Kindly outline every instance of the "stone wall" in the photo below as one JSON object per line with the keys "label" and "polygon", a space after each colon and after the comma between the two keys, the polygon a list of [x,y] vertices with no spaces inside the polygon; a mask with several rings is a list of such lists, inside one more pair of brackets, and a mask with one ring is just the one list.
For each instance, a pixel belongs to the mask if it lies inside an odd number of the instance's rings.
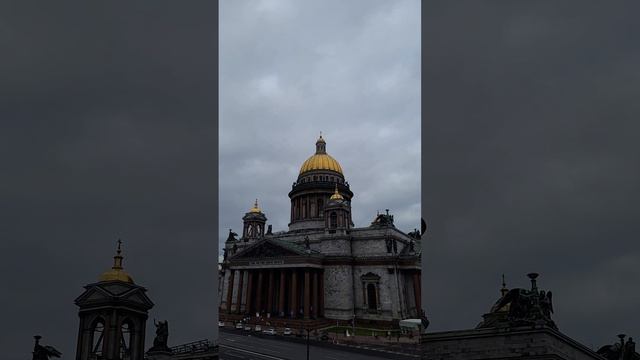
{"label": "stone wall", "polygon": [[326,266],[324,273],[324,310],[325,317],[330,318],[347,320],[352,318],[353,310],[353,294],[352,267],[338,265],[336,266]]}
{"label": "stone wall", "polygon": [[492,329],[477,329],[424,334],[421,338],[421,343],[423,355],[421,359],[460,360],[534,359],[597,360],[604,360],[592,350],[561,333],[548,327],[518,327],[520,328]]}

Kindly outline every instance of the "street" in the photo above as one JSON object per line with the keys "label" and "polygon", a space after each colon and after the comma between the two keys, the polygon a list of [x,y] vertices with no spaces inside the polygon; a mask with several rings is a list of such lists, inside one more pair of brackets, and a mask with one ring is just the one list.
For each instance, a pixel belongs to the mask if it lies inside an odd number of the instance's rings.
{"label": "street", "polygon": [[[220,353],[220,359],[226,359],[287,360],[302,360],[306,359],[306,345],[302,343],[292,342],[275,338],[263,338],[255,336],[225,331],[220,331],[219,335]],[[377,356],[351,351],[311,345],[309,350],[310,360],[370,360],[391,359],[395,358],[402,359],[406,357],[391,354],[381,353]]]}

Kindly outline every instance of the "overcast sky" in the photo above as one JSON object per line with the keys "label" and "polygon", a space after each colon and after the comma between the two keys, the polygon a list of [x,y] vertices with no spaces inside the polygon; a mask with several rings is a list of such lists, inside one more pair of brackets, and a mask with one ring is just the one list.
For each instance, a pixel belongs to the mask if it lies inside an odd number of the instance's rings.
{"label": "overcast sky", "polygon": [[290,202],[288,194],[303,162],[315,152],[315,142],[321,130],[327,143],[327,152],[339,161],[354,194],[352,202],[354,223],[358,227],[368,226],[379,210],[389,209],[395,216],[396,226],[407,232],[420,227],[420,4],[418,0],[301,1],[297,0],[263,1],[225,1],[220,6],[220,146],[219,162],[220,176],[220,247],[224,246],[229,227],[242,234],[242,218],[257,198],[274,231],[287,230],[290,217]]}
{"label": "overcast sky", "polygon": [[[0,287],[2,359],[15,360],[30,357],[35,333],[69,357],[74,357],[78,320],[73,300],[111,264],[117,237],[124,239],[125,267],[156,304],[149,317],[170,320],[170,345],[215,336],[217,238],[225,237],[229,227],[240,230],[242,216],[257,196],[275,231],[286,229],[289,211],[287,194],[303,161],[312,154],[319,131],[325,134],[328,152],[340,161],[354,192],[354,222],[366,227],[377,211],[389,207],[403,231],[416,228],[420,206],[431,227],[423,258],[424,300],[434,331],[474,327],[496,299],[502,272],[509,286],[529,287],[526,272],[540,271],[539,287],[554,291],[555,320],[563,332],[593,348],[612,341],[620,331],[640,339],[637,313],[640,302],[639,185],[640,51],[637,43],[639,6],[636,2],[566,1],[425,1],[424,100],[420,106],[417,2],[237,1],[222,3],[220,31],[220,140],[212,98],[215,88],[215,4],[209,1],[156,1],[152,3],[77,2],[0,2],[0,162],[4,168],[0,188],[0,270],[6,276]],[[153,325],[149,324],[147,344],[153,341]],[[216,226],[220,190],[220,228]],[[422,126],[417,119],[420,107],[424,110]],[[423,131],[421,156],[418,132]]]}
{"label": "overcast sky", "polygon": [[139,285],[146,286],[155,307],[151,310],[147,332],[148,347],[154,340],[153,318],[169,320],[169,345],[215,337],[217,231],[216,227],[217,135],[216,112],[211,99],[216,90],[215,2],[194,0],[188,2],[163,1],[145,2],[2,2],[0,6],[0,123],[0,163],[3,167],[0,185],[0,270],[5,278],[0,287],[0,314],[3,321],[0,338],[3,359],[14,360],[30,358],[35,334],[43,335],[42,343],[56,346],[67,360],[75,357],[78,317],[74,299],[82,293],[85,284],[97,281],[99,274],[111,267],[117,238],[124,241],[124,265]]}
{"label": "overcast sky", "polygon": [[432,321],[432,330],[464,328],[477,324],[499,295],[501,273],[505,274],[508,287],[530,287],[526,272],[540,272],[540,288],[553,291],[555,318],[560,330],[588,346],[598,347],[614,340],[620,332],[640,339],[640,246],[639,237],[640,169],[638,165],[640,122],[640,47],[637,42],[639,2],[605,3],[594,1],[428,1],[425,9],[423,123],[423,211],[431,226],[423,267],[425,302]]}

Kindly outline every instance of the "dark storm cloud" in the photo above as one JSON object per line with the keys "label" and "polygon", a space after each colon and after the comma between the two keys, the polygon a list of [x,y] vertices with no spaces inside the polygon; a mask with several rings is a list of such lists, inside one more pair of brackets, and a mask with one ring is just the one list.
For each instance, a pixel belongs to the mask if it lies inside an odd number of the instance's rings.
{"label": "dark storm cloud", "polygon": [[540,271],[539,287],[554,291],[555,320],[562,331],[594,348],[614,340],[619,332],[640,337],[640,329],[634,316],[640,300],[637,284],[640,279],[640,246],[637,241],[640,170],[637,164],[640,107],[637,98],[640,88],[640,52],[634,34],[638,34],[637,3],[561,2],[428,2],[425,8],[424,122],[423,209],[431,228],[425,254],[425,302],[435,330],[466,328],[476,325],[499,295],[500,275],[505,272],[509,287],[529,287],[526,272]]}
{"label": "dark storm cloud", "polygon": [[[0,344],[5,359],[20,359],[30,355],[34,334],[42,334],[44,343],[55,345],[68,359],[74,356],[78,322],[74,300],[82,291],[82,285],[96,281],[99,274],[110,267],[117,237],[124,239],[124,265],[138,283],[147,287],[155,306],[149,317],[170,320],[172,344],[215,336],[216,197],[216,113],[211,99],[215,90],[215,2],[176,3],[154,1],[153,5],[137,3],[40,3],[14,2],[0,7],[0,45],[3,49],[0,64],[0,105],[3,176],[0,185],[2,195],[0,211],[3,260],[0,269],[5,275],[0,298],[3,322]],[[146,333],[153,334],[152,324]]]}
{"label": "dark storm cloud", "polygon": [[419,226],[420,218],[420,32],[419,1],[326,1],[263,0],[259,1],[222,1],[220,20],[220,237],[222,246],[230,228],[241,233],[243,216],[257,197],[274,231],[287,230],[291,204],[287,196],[304,160],[313,154],[318,133],[322,131],[327,142],[327,152],[339,161],[354,193],[353,214],[355,226],[368,226],[378,211],[388,208],[395,214],[396,225],[407,232]]}

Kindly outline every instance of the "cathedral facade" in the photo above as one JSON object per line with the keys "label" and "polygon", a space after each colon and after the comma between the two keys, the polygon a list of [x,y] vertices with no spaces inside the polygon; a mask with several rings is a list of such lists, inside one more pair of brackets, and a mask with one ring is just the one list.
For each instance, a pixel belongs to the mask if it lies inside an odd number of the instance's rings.
{"label": "cathedral facade", "polygon": [[248,315],[272,318],[310,320],[365,320],[375,322],[394,322],[407,318],[418,318],[421,313],[421,257],[420,234],[418,230],[406,233],[395,227],[393,216],[388,212],[376,215],[369,227],[355,227],[352,220],[351,201],[354,195],[339,163],[327,153],[325,140],[320,136],[316,143],[316,152],[302,164],[299,174],[288,195],[290,199],[290,221],[287,231],[273,232],[265,214],[256,203],[243,217],[243,228],[241,237],[230,230],[224,246],[224,259],[220,268],[220,318],[229,320]]}

